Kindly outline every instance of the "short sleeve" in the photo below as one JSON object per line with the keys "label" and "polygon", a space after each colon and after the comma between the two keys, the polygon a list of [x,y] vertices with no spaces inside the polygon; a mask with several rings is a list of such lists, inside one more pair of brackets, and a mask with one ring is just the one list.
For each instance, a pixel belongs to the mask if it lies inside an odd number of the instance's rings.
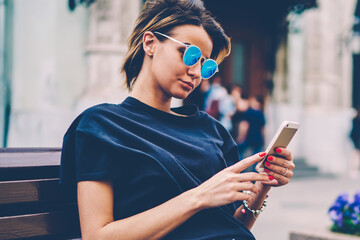
{"label": "short sleeve", "polygon": [[60,183],[72,183],[80,181],[97,180],[108,180],[121,177],[123,169],[121,165],[121,157],[126,157],[123,150],[122,146],[115,142],[114,136],[111,136],[109,127],[107,125],[106,121],[103,121],[101,117],[97,115],[98,113],[88,113],[84,115],[80,115],[74,122],[65,135],[63,141],[60,171]]}
{"label": "short sleeve", "polygon": [[[99,136],[94,135],[91,133],[78,130],[75,136],[75,143],[76,147],[75,150],[76,174],[76,181],[97,180],[107,180],[121,176],[121,167],[115,164],[120,162],[114,160],[118,158],[119,154],[115,147],[109,142]],[[116,172],[113,171],[116,169]]]}

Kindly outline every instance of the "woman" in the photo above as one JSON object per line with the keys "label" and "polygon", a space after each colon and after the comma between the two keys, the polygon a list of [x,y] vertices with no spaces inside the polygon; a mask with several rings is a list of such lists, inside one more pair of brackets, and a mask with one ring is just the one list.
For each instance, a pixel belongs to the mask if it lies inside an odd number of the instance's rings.
{"label": "woman", "polygon": [[[77,183],[77,195],[82,236],[84,240],[95,239],[254,239],[250,230],[262,206],[271,186],[280,186],[289,182],[294,168],[291,154],[287,149],[279,148],[278,152],[283,158],[273,156],[268,158],[268,174],[250,173],[240,173],[246,168],[262,159],[266,153],[260,153],[239,162],[236,145],[226,130],[215,120],[192,105],[174,109],[170,108],[172,97],[184,99],[199,85],[202,78],[210,78],[217,70],[216,62],[220,63],[229,52],[230,46],[229,40],[218,23],[208,13],[200,0],[147,0],[129,40],[129,50],[122,69],[126,76],[127,84],[130,90],[130,95],[121,105],[101,104],[88,109],[73,122],[64,137],[61,168],[61,183]],[[246,201],[246,210],[241,201]]]}

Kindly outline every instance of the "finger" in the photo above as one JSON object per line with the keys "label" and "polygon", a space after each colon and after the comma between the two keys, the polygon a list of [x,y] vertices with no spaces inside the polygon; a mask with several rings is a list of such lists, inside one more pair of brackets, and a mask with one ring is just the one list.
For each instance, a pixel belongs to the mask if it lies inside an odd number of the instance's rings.
{"label": "finger", "polygon": [[262,183],[262,184],[267,185],[275,186],[279,185],[279,182],[275,179],[271,180],[263,182]]}
{"label": "finger", "polygon": [[237,185],[237,191],[250,191],[254,193],[255,194],[256,194],[260,193],[260,189],[255,186],[256,185],[250,182],[242,182]]}
{"label": "finger", "polygon": [[230,167],[229,167],[231,171],[239,173],[247,168],[252,165],[258,162],[264,158],[266,154],[265,152],[261,152],[257,154],[256,154],[242,160],[235,164]]}
{"label": "finger", "polygon": [[289,161],[293,161],[293,159],[291,151],[288,150],[288,149],[280,147],[276,147],[278,148],[275,148],[275,151],[277,155],[281,156],[285,159]]}
{"label": "finger", "polygon": [[[288,183],[289,183],[290,180],[293,174],[293,172],[289,170],[287,174],[286,175],[286,176],[280,174],[276,172],[269,170],[267,171],[266,171],[274,180],[278,180],[277,181],[280,185],[284,185]],[[292,175],[291,176],[291,177],[288,176]]]}
{"label": "finger", "polygon": [[283,158],[274,156],[268,156],[265,162],[264,163],[265,167],[267,167],[271,165],[276,165],[280,166],[284,168],[289,168],[287,169],[293,170],[295,167],[295,165],[293,161],[289,161]]}
{"label": "finger", "polygon": [[286,178],[291,178],[293,175],[293,170],[285,167],[278,166],[274,164],[267,164],[267,161],[265,164],[265,172],[270,175],[272,174],[270,173],[276,173],[283,176],[288,177]]}
{"label": "finger", "polygon": [[[271,163],[267,161],[265,161],[265,165],[266,169],[284,176],[285,175],[290,178],[293,176],[293,172],[292,171],[294,168],[295,167],[291,165],[291,167],[285,166],[280,166],[276,164]],[[271,175],[268,170],[267,172],[266,170],[264,171],[270,175]],[[287,164],[282,164],[285,165]],[[284,161],[286,161],[285,159]]]}
{"label": "finger", "polygon": [[236,181],[242,182],[247,181],[253,182],[256,181],[265,181],[269,180],[269,176],[267,174],[261,173],[252,172],[249,172],[245,173],[237,174],[236,179]]}
{"label": "finger", "polygon": [[235,199],[233,200],[238,201],[240,201],[244,200],[248,202],[250,202],[252,199],[250,195],[246,193],[242,192],[236,192],[235,195]]}

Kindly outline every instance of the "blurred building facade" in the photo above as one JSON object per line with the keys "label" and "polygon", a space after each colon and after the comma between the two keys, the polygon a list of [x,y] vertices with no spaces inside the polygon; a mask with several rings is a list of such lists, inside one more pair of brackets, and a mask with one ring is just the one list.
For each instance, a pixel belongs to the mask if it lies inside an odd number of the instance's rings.
{"label": "blurred building facade", "polygon": [[[283,119],[300,121],[302,126],[292,146],[296,159],[304,159],[324,172],[344,174],[351,149],[348,133],[350,129],[352,113],[352,55],[347,38],[351,31],[356,0],[317,0],[318,8],[308,10],[301,14],[292,14],[288,16],[289,26],[283,24],[283,20],[289,11],[288,1],[268,1],[264,0],[244,1],[229,0],[220,2],[216,0],[204,0],[205,4],[223,26],[232,39],[232,53],[224,63],[220,65],[220,72],[227,83],[235,83],[243,85],[253,95],[262,96],[267,99],[265,109],[267,118],[266,137],[270,139]],[[120,103],[127,95],[119,70],[127,48],[126,41],[143,3],[143,0],[97,0],[87,8],[79,5],[72,13],[68,8],[68,1],[48,0],[8,0],[0,2],[0,17],[4,20],[0,27],[4,35],[0,34],[2,56],[0,89],[1,93],[0,112],[1,136],[0,145],[10,147],[41,147],[61,146],[62,137],[72,120],[87,107],[104,102]],[[304,7],[309,0],[297,0],[293,7]],[[11,106],[11,112],[6,112],[7,106]]]}
{"label": "blurred building facade", "polygon": [[[140,10],[142,1],[112,0],[99,0],[88,8],[81,6],[70,12],[67,0],[8,0],[1,2],[3,11],[1,17],[5,20],[4,39],[6,48],[2,56],[6,64],[1,79],[2,100],[0,104],[2,132],[1,145],[9,147],[45,147],[61,146],[64,133],[76,116],[87,107],[104,102],[120,103],[127,95],[127,90],[123,88],[119,70],[127,48],[126,40]],[[6,105],[11,106],[11,113],[4,113]],[[9,86],[6,90],[3,86]]]}
{"label": "blurred building facade", "polygon": [[349,136],[353,114],[352,89],[353,77],[352,50],[351,46],[356,0],[343,1],[333,0],[318,0],[318,8],[312,9],[301,15],[289,15],[290,23],[287,41],[282,44],[277,53],[277,65],[274,75],[274,92],[267,110],[268,119],[272,120],[270,125],[277,125],[280,119],[294,119],[299,121],[302,125],[294,147],[296,157],[305,159],[307,163],[318,167],[323,173],[346,174],[348,170],[348,165],[352,152],[352,147]]}

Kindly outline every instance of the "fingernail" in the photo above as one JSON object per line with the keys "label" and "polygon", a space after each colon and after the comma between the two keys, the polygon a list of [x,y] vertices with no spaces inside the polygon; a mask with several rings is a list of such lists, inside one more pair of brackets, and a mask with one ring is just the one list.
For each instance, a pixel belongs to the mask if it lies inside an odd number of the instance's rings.
{"label": "fingernail", "polygon": [[277,153],[281,153],[283,151],[281,149],[277,148],[276,151]]}
{"label": "fingernail", "polygon": [[269,179],[272,180],[275,178],[273,176],[269,176]]}
{"label": "fingernail", "polygon": [[272,161],[273,159],[272,155],[271,157],[270,155],[267,159],[267,160]]}
{"label": "fingernail", "polygon": [[259,154],[260,157],[263,157],[267,154],[264,152],[260,153]]}
{"label": "fingernail", "polygon": [[243,214],[245,214],[245,212],[246,212],[244,208],[241,210],[242,215]]}
{"label": "fingernail", "polygon": [[266,171],[267,173],[271,171],[267,169],[265,169],[265,173]]}
{"label": "fingernail", "polygon": [[266,167],[267,166],[271,166],[271,165],[269,162],[265,162]]}

